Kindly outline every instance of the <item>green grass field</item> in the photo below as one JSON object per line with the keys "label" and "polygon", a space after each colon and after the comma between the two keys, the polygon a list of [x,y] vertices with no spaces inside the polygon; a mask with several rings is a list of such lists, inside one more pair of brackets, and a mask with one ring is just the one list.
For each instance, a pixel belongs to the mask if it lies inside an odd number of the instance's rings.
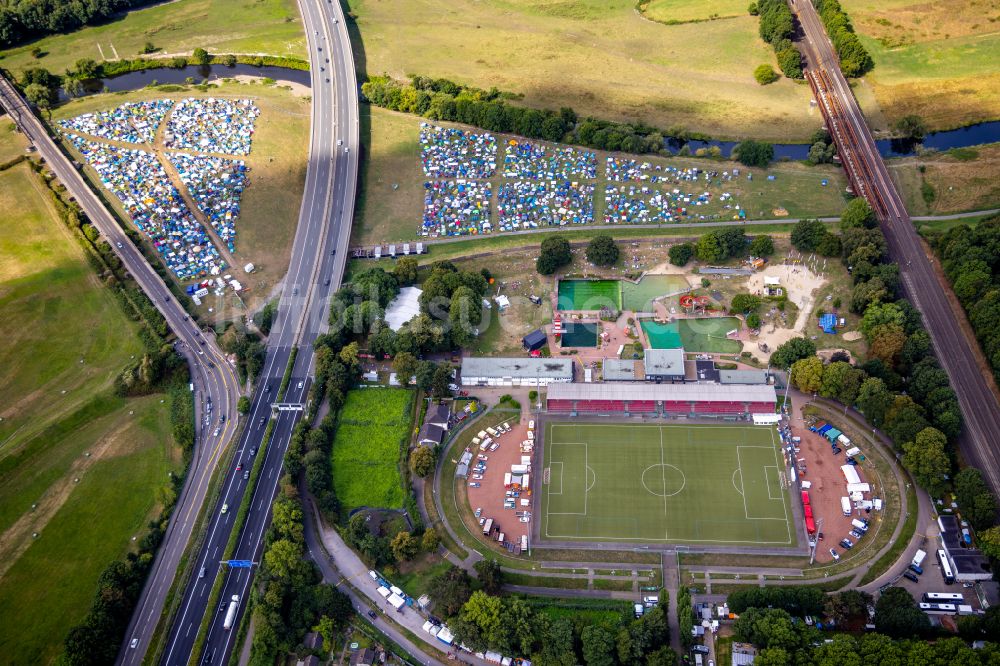
{"label": "green grass field", "polygon": [[[247,83],[229,82],[202,92],[191,86],[180,92],[164,92],[153,89],[86,97],[72,101],[53,111],[54,121],[94,111],[113,108],[126,102],[159,98],[218,97],[253,98],[261,110],[256,126],[250,155],[244,158],[249,168],[249,184],[242,197],[240,216],[237,222],[236,258],[240,265],[239,278],[246,288],[241,298],[252,309],[264,303],[274,286],[286,273],[304,187],[310,120],[309,97],[299,96],[281,87]],[[214,318],[231,318],[241,313],[230,308],[238,303],[213,297],[205,301],[202,314]],[[244,263],[254,263],[255,273],[247,275],[241,270]],[[216,311],[209,316],[207,310],[211,305]],[[85,173],[95,174],[88,166]],[[116,198],[109,196],[109,201],[117,202]],[[72,150],[69,141],[63,144]]]}
{"label": "green grass field", "polygon": [[725,545],[793,546],[797,543],[788,494],[779,484],[784,465],[771,429],[736,425],[714,425],[576,424],[555,422],[545,424],[544,466],[549,478],[541,489],[541,536],[546,539],[576,541],[628,541],[654,543]]}
{"label": "green grass field", "polygon": [[331,460],[334,488],[338,498],[347,510],[363,506],[388,509],[403,508],[403,491],[399,469],[400,443],[410,435],[413,398],[413,392],[407,389],[375,388],[351,390],[340,415],[331,454]]}
{"label": "green grass field", "polygon": [[649,19],[666,23],[677,23],[714,20],[722,18],[728,18],[746,15],[748,3],[738,0],[715,0],[709,3],[702,0],[647,0],[639,5],[641,11]]}
{"label": "green grass field", "polygon": [[[136,57],[148,41],[160,50],[155,54],[189,54],[196,48],[201,47],[213,53],[261,54],[305,58],[306,42],[297,6],[293,0],[176,0],[148,8],[132,11],[103,25],[84,28],[65,35],[53,35],[0,53],[4,59],[4,67],[15,72],[31,66],[42,66],[59,75],[81,58],[91,58],[97,61]],[[37,59],[30,54],[36,46],[46,55]]]}
{"label": "green grass field", "polygon": [[[77,242],[57,218],[45,190],[25,163],[0,173],[0,208],[6,212],[0,225],[0,323],[0,395],[0,500],[0,617],[0,651],[6,663],[48,663],[54,660],[69,629],[84,617],[91,603],[97,578],[106,565],[130,549],[132,536],[140,535],[160,502],[168,471],[180,472],[179,452],[170,444],[169,405],[160,394],[128,400],[112,395],[111,381],[142,349],[133,326],[90,269]],[[18,134],[0,133],[0,154],[17,153],[23,148]]]}
{"label": "green grass field", "polygon": [[[924,118],[932,129],[944,129],[1000,117],[1000,72],[995,65],[1000,59],[1000,5],[994,0],[955,0],[945,3],[929,3],[917,0],[843,0],[842,4],[875,63],[875,69],[865,77],[874,94],[874,98],[889,123],[914,112]],[[878,115],[871,103],[864,108],[869,116]]]}
{"label": "green grass field", "polygon": [[578,280],[570,279],[559,281],[558,306],[559,310],[599,310],[603,307],[608,307],[620,309],[622,302],[620,280]]}
{"label": "green grass field", "polygon": [[714,317],[712,318],[684,319],[677,320],[682,343],[685,350],[696,352],[721,353],[739,353],[744,346],[741,341],[726,338],[726,333],[734,329],[739,329],[742,325],[736,317]]}
{"label": "green grass field", "polygon": [[[423,119],[418,116],[393,112],[363,104],[361,108],[361,136],[365,158],[362,162],[360,195],[352,232],[352,244],[371,245],[381,242],[417,240],[423,206],[425,177],[420,164],[419,127]],[[752,181],[743,176],[731,181],[700,182],[691,191],[712,193],[714,199],[710,204],[697,208],[697,213],[725,220],[732,218],[735,210],[725,210],[721,195],[726,192],[733,197],[728,203],[741,205],[751,219],[777,219],[783,216],[837,216],[845,203],[843,192],[846,182],[841,171],[831,165],[811,167],[796,162],[775,162],[767,169],[748,168],[727,160],[643,155],[637,158],[664,167],[712,169],[720,172],[739,167],[744,175],[752,174]],[[598,165],[594,199],[595,224],[604,224],[606,179],[605,167],[606,157],[633,158],[627,154],[596,151]],[[499,175],[490,179],[494,194],[508,180]],[[625,233],[629,225],[621,224],[613,233]],[[498,144],[504,145],[507,135],[498,136]],[[479,245],[486,239],[479,236],[473,241]],[[671,225],[665,224],[660,227],[668,234]],[[572,233],[575,229],[563,228],[560,233]]]}
{"label": "green grass field", "polygon": [[[103,416],[74,424],[76,428],[56,438],[39,443],[30,463],[47,472],[57,471],[62,473],[41,495],[26,493],[13,497],[5,491],[0,502],[11,509],[25,512],[34,500],[41,504],[26,525],[30,531],[21,533],[19,524],[3,533],[3,538],[17,537],[15,548],[8,554],[16,558],[0,578],[0,612],[6,619],[0,626],[0,652],[7,663],[50,663],[61,650],[63,636],[88,612],[99,574],[111,562],[131,548],[133,536],[142,536],[151,515],[158,511],[161,497],[159,489],[167,484],[167,472],[180,472],[178,453],[164,444],[170,433],[169,407],[160,394],[132,400],[114,399],[111,410]],[[26,462],[17,469],[34,477],[38,472]],[[48,456],[57,456],[59,468],[53,471]],[[1,486],[6,487],[12,477],[3,473]],[[37,540],[30,537],[31,530],[39,533]],[[93,454],[89,459],[82,456],[84,450]]]}
{"label": "green grass field", "polygon": [[[777,64],[773,50],[758,37],[758,18],[747,15],[745,3],[738,16],[729,19],[669,26],[651,20],[638,13],[632,0],[346,0],[357,26],[356,60],[368,74],[386,73],[402,79],[414,74],[441,77],[487,89],[493,86],[520,95],[526,106],[551,108],[572,107],[583,117],[590,115],[615,120],[643,121],[662,128],[680,126],[722,138],[754,136],[761,139],[806,141],[821,122],[816,111],[809,107],[810,89],[786,79],[762,88],[753,78],[753,68],[762,63]],[[694,2],[684,0],[694,13],[712,13],[697,8]]]}

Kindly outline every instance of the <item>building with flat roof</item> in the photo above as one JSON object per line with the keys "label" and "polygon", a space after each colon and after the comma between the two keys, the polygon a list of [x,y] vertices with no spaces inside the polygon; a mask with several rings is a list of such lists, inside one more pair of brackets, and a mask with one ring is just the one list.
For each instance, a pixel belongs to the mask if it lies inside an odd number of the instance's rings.
{"label": "building with flat roof", "polygon": [[722,384],[768,384],[768,376],[766,370],[727,370],[723,369],[719,371],[719,382]]}
{"label": "building with flat roof", "polygon": [[604,381],[634,381],[644,379],[643,365],[641,361],[630,359],[605,359],[603,362],[602,375]]}
{"label": "building with flat roof", "polygon": [[650,381],[685,381],[684,352],[683,347],[674,349],[645,349],[643,362],[645,371],[645,378]]}
{"label": "building with flat roof", "polygon": [[546,386],[553,383],[573,382],[573,360],[569,358],[492,358],[466,357],[462,359],[461,380],[463,386]]}
{"label": "building with flat roof", "polygon": [[653,385],[628,382],[605,382],[588,384],[554,384],[549,387],[546,397],[548,411],[553,412],[604,414],[646,414],[667,417],[745,417],[750,414],[774,412],[777,395],[773,386],[765,385],[731,385],[692,383],[660,384]]}
{"label": "building with flat roof", "polygon": [[988,559],[977,549],[965,544],[959,523],[955,516],[946,514],[938,516],[938,523],[941,531],[940,536],[945,551],[951,563],[955,579],[964,582],[969,581],[992,580],[992,575]]}

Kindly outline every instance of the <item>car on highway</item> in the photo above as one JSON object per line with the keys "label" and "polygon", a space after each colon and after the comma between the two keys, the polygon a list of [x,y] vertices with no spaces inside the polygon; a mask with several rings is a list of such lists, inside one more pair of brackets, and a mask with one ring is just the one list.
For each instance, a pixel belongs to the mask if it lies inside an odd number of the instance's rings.
{"label": "car on highway", "polygon": [[304,382],[303,381],[299,381],[297,385],[297,387],[300,391],[303,388],[304,384]]}
{"label": "car on highway", "polygon": [[251,457],[255,456],[256,450],[255,448],[251,448],[249,452],[250,457]]}
{"label": "car on highway", "polygon": [[244,480],[248,480],[249,478],[250,472],[251,471],[248,470],[244,471],[243,478]]}
{"label": "car on highway", "polygon": [[338,146],[342,146],[343,145],[343,141],[342,139],[338,139],[337,144]]}
{"label": "car on highway", "polygon": [[834,561],[838,561],[840,558],[839,554],[838,554],[834,548],[830,548],[829,551],[830,554],[834,560]]}
{"label": "car on highway", "polygon": [[372,619],[376,619],[377,617],[377,613],[376,615],[375,611],[369,610],[367,613],[367,615]]}
{"label": "car on highway", "polygon": [[121,249],[123,248],[123,244],[121,242],[117,242],[116,244],[119,249]]}
{"label": "car on highway", "polygon": [[266,417],[264,416],[259,417],[258,426],[262,426],[264,425],[266,421]]}
{"label": "car on highway", "polygon": [[130,643],[130,647],[131,649],[135,649],[137,647],[138,643],[138,638],[133,638]]}
{"label": "car on highway", "polygon": [[200,568],[198,576],[199,579],[204,577],[206,573],[206,566],[205,568],[204,566]]}
{"label": "car on highway", "polygon": [[242,471],[242,467],[243,467],[241,462],[238,462],[236,466],[236,471]]}
{"label": "car on highway", "polygon": [[226,503],[225,505],[224,503],[221,509],[221,514],[226,514],[228,511],[228,504]]}
{"label": "car on highway", "polygon": [[213,434],[214,437],[218,437],[220,433],[220,428],[216,427]]}

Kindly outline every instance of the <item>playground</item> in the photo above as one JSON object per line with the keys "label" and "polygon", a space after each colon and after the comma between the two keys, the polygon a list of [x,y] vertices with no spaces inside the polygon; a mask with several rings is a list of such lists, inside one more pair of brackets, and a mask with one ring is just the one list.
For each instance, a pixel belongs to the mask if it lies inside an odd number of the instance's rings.
{"label": "playground", "polygon": [[751,546],[796,546],[797,540],[789,498],[783,479],[784,466],[772,430],[742,425],[668,425],[569,423],[551,422],[544,428],[540,538],[570,541],[626,541],[659,544],[689,544]]}

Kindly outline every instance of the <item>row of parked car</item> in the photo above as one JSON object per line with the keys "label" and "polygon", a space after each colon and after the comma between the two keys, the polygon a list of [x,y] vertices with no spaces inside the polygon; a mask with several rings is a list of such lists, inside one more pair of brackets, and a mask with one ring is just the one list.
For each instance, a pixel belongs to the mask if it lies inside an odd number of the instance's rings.
{"label": "row of parked car", "polygon": [[[869,520],[862,518],[852,520],[852,528],[849,533],[849,536],[841,540],[838,544],[846,551],[852,549],[855,544],[849,537],[852,537],[858,541],[866,534],[869,526]],[[834,560],[839,560],[840,556],[835,548],[830,548],[829,551]]]}

